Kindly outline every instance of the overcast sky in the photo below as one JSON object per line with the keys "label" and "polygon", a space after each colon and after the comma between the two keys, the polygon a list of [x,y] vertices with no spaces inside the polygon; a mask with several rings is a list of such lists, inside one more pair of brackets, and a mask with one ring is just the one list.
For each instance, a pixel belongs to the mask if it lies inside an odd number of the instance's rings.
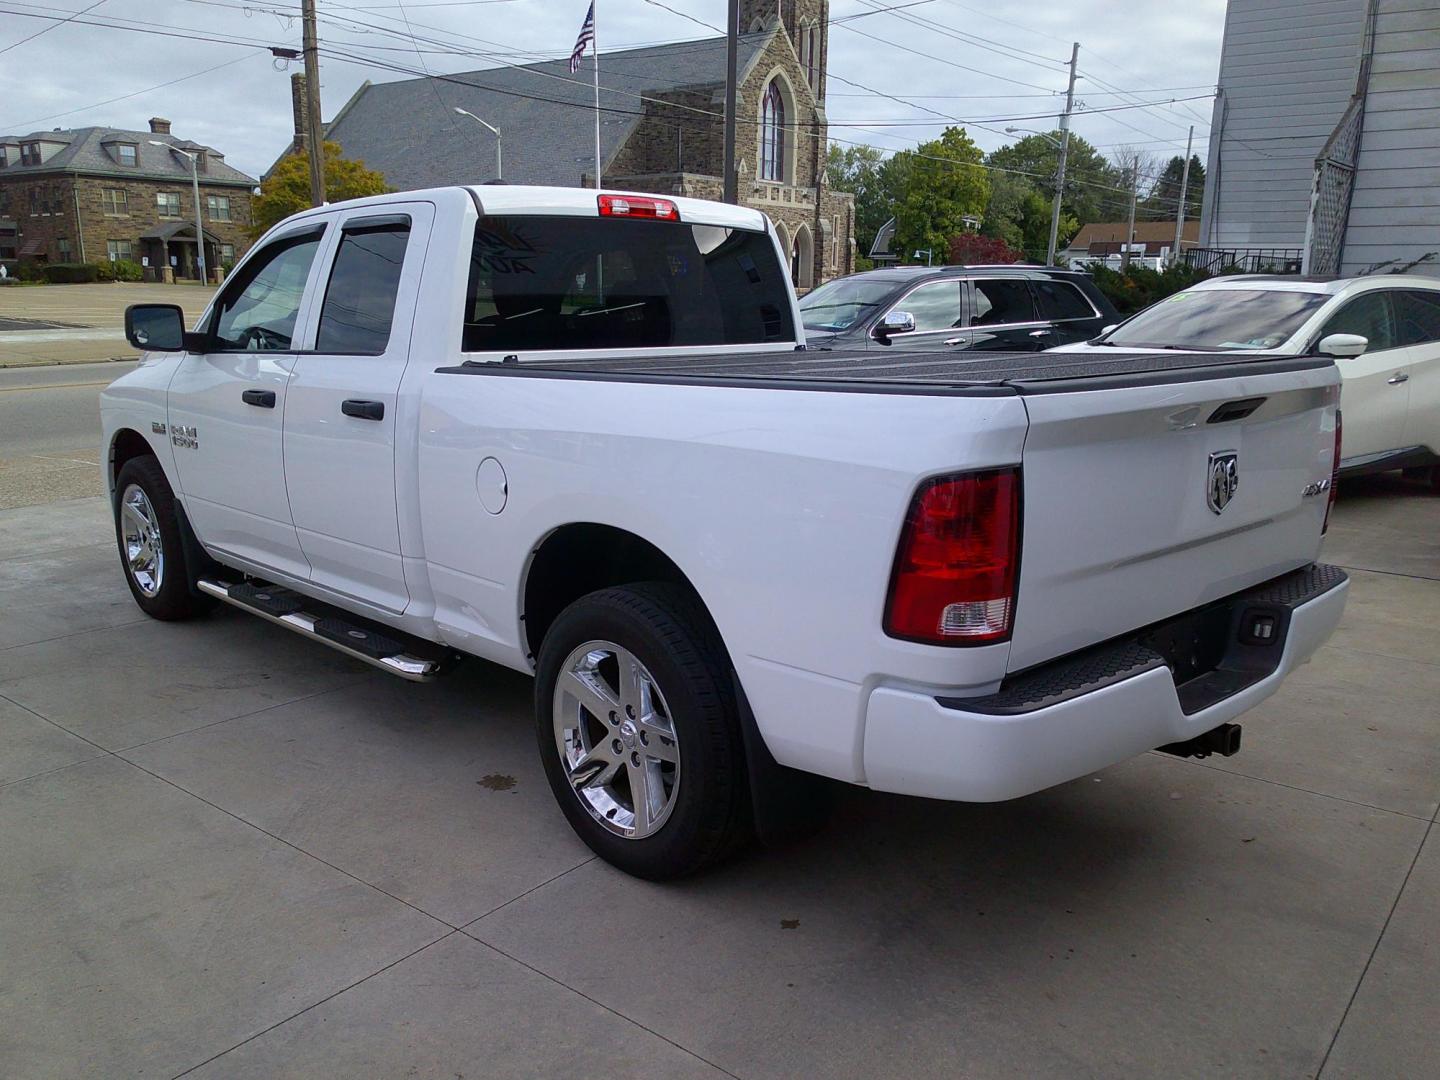
{"label": "overcast sky", "polygon": [[[832,0],[828,108],[832,138],[897,149],[923,142],[957,119],[986,150],[1008,142],[1005,126],[1051,128],[1062,103],[1070,41],[1081,44],[1075,131],[1110,154],[1119,145],[1137,146],[1163,157],[1184,152],[1187,125],[1196,124],[1196,151],[1203,159],[1217,68],[1226,0],[928,0],[899,10],[852,16],[912,0]],[[287,145],[292,128],[288,71],[266,46],[300,47],[299,0],[0,0],[0,134],[92,125],[143,129],[149,116],[171,118],[175,135],[215,146],[233,166],[257,177]],[[320,0],[322,50],[328,46],[410,69],[454,73],[569,54],[589,0],[404,0]],[[631,45],[711,36],[704,24],[723,25],[723,0],[597,0],[603,83],[604,51]],[[387,81],[406,75],[322,55],[323,114],[328,121],[364,80]],[[426,46],[422,58],[405,38],[407,18],[412,33],[446,43]],[[1095,111],[1123,104],[1163,102],[1174,97],[1195,100],[1108,112]],[[64,25],[16,13],[77,18]]]}

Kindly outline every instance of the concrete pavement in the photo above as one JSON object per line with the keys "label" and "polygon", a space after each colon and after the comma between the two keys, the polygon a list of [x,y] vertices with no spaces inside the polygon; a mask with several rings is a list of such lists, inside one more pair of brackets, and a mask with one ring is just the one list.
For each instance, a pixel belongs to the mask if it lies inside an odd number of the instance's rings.
{"label": "concrete pavement", "polygon": [[[91,362],[134,357],[138,354],[123,338],[124,309],[131,303],[173,303],[182,306],[189,326],[197,319],[215,291],[213,287],[191,284],[107,283],[86,285],[10,286],[0,288],[0,368],[46,364]],[[5,330],[5,320],[27,320],[51,325]]]}
{"label": "concrete pavement", "polygon": [[599,1076],[768,1077],[1388,1077],[1433,1075],[1440,1056],[1433,975],[1440,957],[1440,579],[1440,497],[1387,478],[1344,488],[1326,554],[1354,569],[1351,605],[1336,640],[1245,721],[1245,749],[1236,758],[1193,763],[1154,753],[1018,802],[970,807],[846,790],[829,829],[793,849],[755,852],[696,880],[662,887],[629,879],[589,856],[554,807],[535,752],[527,678],[475,661],[430,687],[403,684],[229,609],[179,626],[144,620],[124,590],[103,500],[84,498],[0,513],[0,1076],[31,1077]]}

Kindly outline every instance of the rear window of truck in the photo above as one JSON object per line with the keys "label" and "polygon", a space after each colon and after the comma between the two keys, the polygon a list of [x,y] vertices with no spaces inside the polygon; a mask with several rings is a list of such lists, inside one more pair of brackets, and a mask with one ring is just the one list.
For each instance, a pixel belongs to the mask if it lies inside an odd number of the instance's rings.
{"label": "rear window of truck", "polygon": [[462,348],[467,352],[681,347],[772,343],[795,340],[787,277],[767,233],[680,222],[562,217],[496,216],[478,221],[471,256]]}

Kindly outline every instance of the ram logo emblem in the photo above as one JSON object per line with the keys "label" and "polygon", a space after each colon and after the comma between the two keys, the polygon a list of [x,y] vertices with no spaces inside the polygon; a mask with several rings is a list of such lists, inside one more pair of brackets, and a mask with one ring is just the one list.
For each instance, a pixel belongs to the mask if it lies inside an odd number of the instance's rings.
{"label": "ram logo emblem", "polygon": [[1219,516],[1232,500],[1238,488],[1238,453],[1234,451],[1210,453],[1207,475],[1207,504],[1212,511]]}

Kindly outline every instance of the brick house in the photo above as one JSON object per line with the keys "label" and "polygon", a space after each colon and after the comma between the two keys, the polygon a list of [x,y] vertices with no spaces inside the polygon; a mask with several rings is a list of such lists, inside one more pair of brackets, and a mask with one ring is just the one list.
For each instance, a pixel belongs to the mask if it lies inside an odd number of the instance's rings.
{"label": "brick house", "polygon": [[122,259],[148,262],[150,276],[159,278],[167,267],[179,278],[196,278],[195,210],[190,165],[185,156],[166,148],[171,146],[198,157],[206,262],[211,270],[231,264],[248,247],[254,179],[229,166],[218,150],[172,136],[169,121],[155,117],[146,132],[90,127],[0,137],[0,259],[13,271],[17,263],[90,263]]}
{"label": "brick house", "polygon": [[[570,75],[567,59],[478,71],[437,80],[416,79],[362,86],[325,127],[325,139],[339,143],[345,155],[381,172],[392,187],[407,189],[482,182],[496,177],[496,135],[454,110],[464,108],[500,130],[506,182],[594,187],[594,123],[591,60],[587,55],[578,74]],[[828,42],[828,0],[741,0],[736,156],[741,203],[763,210],[774,222],[790,258],[794,280],[803,289],[853,270],[854,196],[830,190],[823,176],[828,132],[824,101]],[[602,179],[607,187],[717,199],[722,195],[726,46],[722,37],[600,54]],[[304,144],[304,115],[297,106],[295,148]],[[574,4],[577,28],[585,6]]]}

